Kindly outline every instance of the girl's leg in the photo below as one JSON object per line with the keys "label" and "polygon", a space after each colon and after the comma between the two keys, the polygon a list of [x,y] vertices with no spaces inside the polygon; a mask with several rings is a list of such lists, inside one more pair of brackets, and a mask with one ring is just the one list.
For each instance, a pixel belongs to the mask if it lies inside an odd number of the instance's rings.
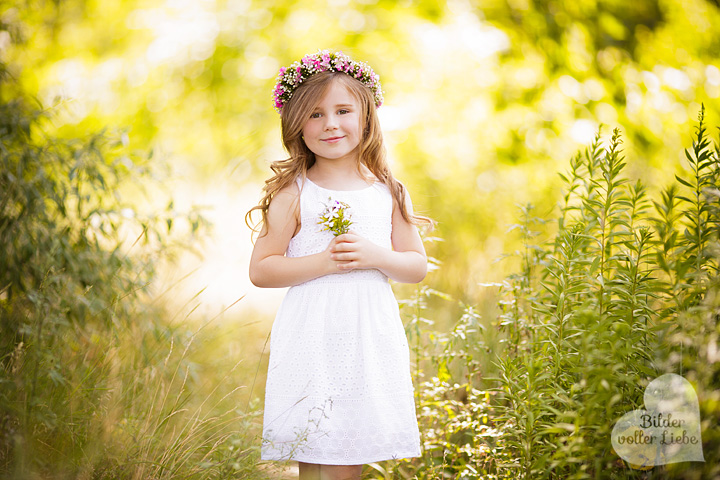
{"label": "girl's leg", "polygon": [[322,465],[299,462],[299,480],[361,480],[362,465],[352,465],[348,466],[332,465]]}
{"label": "girl's leg", "polygon": [[320,480],[320,465],[316,464],[306,463],[302,462],[298,462],[299,468],[299,480]]}
{"label": "girl's leg", "polygon": [[362,465],[350,465],[346,466],[332,465],[321,465],[320,476],[321,480],[360,480],[362,471]]}

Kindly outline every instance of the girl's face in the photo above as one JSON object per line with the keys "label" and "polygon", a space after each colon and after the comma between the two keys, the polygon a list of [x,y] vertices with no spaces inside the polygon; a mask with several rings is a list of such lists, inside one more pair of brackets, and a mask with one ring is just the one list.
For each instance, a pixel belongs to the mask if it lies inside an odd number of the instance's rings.
{"label": "girl's face", "polygon": [[346,87],[340,81],[332,81],[320,103],[310,114],[303,127],[303,135],[305,144],[315,155],[317,160],[335,160],[351,158],[357,160],[357,148],[361,139],[361,111],[359,103]]}

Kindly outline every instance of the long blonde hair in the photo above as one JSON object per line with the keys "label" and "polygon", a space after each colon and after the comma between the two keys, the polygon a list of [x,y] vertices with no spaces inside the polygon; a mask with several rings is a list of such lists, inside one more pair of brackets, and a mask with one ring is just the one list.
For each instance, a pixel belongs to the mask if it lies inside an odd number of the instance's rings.
{"label": "long blonde hair", "polygon": [[356,79],[344,73],[327,71],[314,74],[299,86],[281,112],[281,129],[283,145],[290,155],[288,159],[273,162],[270,167],[275,174],[265,182],[263,189],[264,195],[258,204],[247,212],[245,216],[246,224],[255,232],[259,231],[250,224],[252,213],[256,210],[260,210],[262,215],[261,225],[266,224],[269,205],[275,194],[290,184],[300,175],[304,181],[308,170],[315,162],[315,155],[306,145],[302,137],[303,128],[308,119],[309,113],[316,107],[333,81],[340,81],[360,103],[361,117],[365,119],[362,138],[358,147],[359,153],[358,171],[362,177],[361,163],[365,165],[381,182],[388,186],[399,207],[404,219],[413,225],[422,225],[432,228],[434,224],[433,220],[422,215],[410,214],[406,201],[406,188],[393,177],[388,165],[383,140],[372,91]]}

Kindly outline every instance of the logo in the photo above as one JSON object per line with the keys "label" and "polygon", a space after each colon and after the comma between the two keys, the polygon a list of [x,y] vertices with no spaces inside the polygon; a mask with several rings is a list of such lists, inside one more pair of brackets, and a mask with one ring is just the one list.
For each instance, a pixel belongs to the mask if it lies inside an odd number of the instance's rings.
{"label": "logo", "polygon": [[646,409],[633,410],[619,419],[613,428],[611,442],[616,453],[634,468],[642,468],[671,463],[691,461],[704,462],[697,395],[693,387],[684,377],[674,374],[664,374],[649,383],[644,394],[644,404]]}

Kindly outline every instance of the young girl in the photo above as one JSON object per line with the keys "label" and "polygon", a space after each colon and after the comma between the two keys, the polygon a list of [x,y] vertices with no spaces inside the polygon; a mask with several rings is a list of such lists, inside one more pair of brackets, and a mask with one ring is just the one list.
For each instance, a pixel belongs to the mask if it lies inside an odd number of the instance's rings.
{"label": "young girl", "polygon": [[[266,393],[261,460],[298,460],[301,479],[359,478],[363,463],[420,456],[420,445],[409,365],[409,349],[398,307],[388,279],[409,283],[422,282],[427,272],[426,254],[416,225],[432,225],[431,219],[413,214],[410,197],[388,168],[376,110],[383,102],[379,79],[367,64],[356,62],[339,52],[321,51],[281,70],[274,93],[275,105],[281,116],[282,140],[291,158],[273,163],[274,176],[266,181],[263,200],[246,214],[247,223],[255,209],[262,212],[262,228],[254,246],[249,271],[251,282],[260,287],[290,287],[272,325]],[[329,229],[343,224],[350,227],[346,234]]]}

